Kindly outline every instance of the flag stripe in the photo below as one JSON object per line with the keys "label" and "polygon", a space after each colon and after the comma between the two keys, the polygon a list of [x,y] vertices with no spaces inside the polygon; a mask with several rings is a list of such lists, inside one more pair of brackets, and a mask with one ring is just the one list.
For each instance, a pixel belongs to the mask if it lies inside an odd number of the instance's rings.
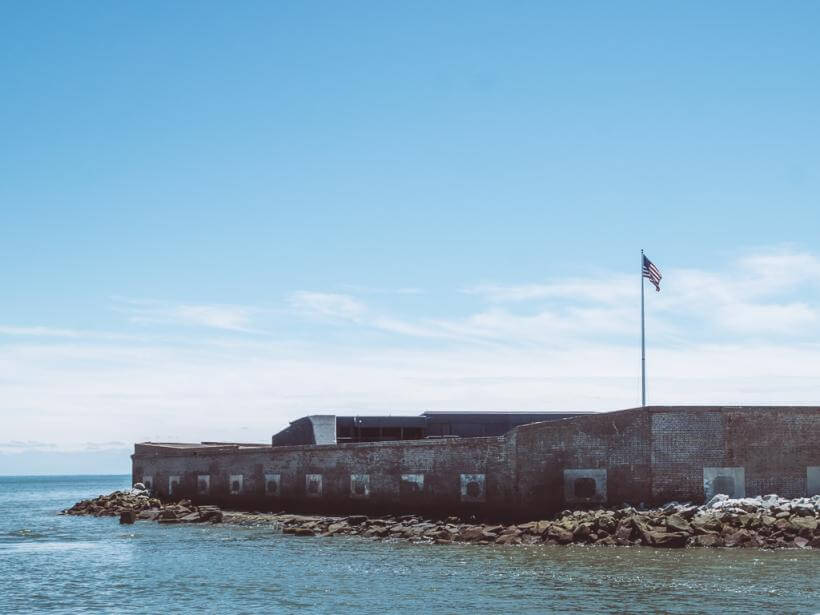
{"label": "flag stripe", "polygon": [[660,270],[644,255],[643,259],[642,276],[648,279],[655,287],[658,292],[660,291],[660,282],[662,278]]}

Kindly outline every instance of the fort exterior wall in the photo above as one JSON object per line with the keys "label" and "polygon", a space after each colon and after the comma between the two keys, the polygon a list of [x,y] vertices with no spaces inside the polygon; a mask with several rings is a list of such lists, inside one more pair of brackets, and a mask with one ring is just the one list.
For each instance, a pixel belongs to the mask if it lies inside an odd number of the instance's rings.
{"label": "fort exterior wall", "polygon": [[593,505],[658,504],[672,500],[701,502],[717,492],[746,497],[776,492],[785,497],[809,496],[820,487],[820,407],[650,407],[582,416],[518,427],[501,437],[344,444],[320,446],[219,446],[137,444],[133,458],[133,482],[149,482],[162,497],[189,497],[198,503],[214,503],[227,507],[334,513],[418,513],[436,515],[472,514],[499,518],[537,518],[565,508]]}

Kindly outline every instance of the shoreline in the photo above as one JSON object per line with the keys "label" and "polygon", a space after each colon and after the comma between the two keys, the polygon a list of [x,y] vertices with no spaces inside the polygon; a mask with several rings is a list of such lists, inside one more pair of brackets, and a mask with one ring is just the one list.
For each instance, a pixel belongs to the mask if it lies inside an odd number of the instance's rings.
{"label": "shoreline", "polygon": [[72,516],[119,516],[120,524],[129,524],[139,521],[153,521],[161,524],[220,523],[240,525],[269,526],[290,535],[330,537],[338,535],[356,536],[379,540],[402,540],[417,543],[442,544],[465,543],[484,545],[533,545],[648,546],[658,548],[708,547],[748,547],[768,549],[796,548],[820,550],[820,496],[787,500],[774,495],[731,500],[727,495],[717,495],[704,505],[671,503],[659,508],[638,510],[630,506],[584,510],[566,510],[553,517],[516,524],[497,524],[453,517],[434,519],[411,515],[369,517],[365,515],[334,516],[234,511],[208,505],[195,506],[188,500],[163,502],[142,489],[132,489],[81,501],[59,513]]}

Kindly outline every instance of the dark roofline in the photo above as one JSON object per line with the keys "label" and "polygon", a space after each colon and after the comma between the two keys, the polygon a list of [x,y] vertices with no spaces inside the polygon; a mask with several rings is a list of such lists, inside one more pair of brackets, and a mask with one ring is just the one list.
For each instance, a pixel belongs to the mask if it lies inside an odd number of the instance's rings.
{"label": "dark roofline", "polygon": [[480,411],[459,410],[455,411],[425,411],[420,416],[457,415],[496,415],[501,416],[532,415],[572,415],[597,414],[601,412],[593,411],[564,411],[560,410],[538,411]]}

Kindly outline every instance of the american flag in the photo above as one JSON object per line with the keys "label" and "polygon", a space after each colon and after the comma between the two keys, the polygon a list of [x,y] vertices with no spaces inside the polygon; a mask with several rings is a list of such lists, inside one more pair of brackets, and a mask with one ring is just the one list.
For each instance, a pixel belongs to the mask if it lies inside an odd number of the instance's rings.
{"label": "american flag", "polygon": [[643,256],[643,260],[642,273],[643,277],[648,279],[655,287],[658,292],[660,291],[660,281],[662,277],[661,273],[657,267],[645,256]]}

